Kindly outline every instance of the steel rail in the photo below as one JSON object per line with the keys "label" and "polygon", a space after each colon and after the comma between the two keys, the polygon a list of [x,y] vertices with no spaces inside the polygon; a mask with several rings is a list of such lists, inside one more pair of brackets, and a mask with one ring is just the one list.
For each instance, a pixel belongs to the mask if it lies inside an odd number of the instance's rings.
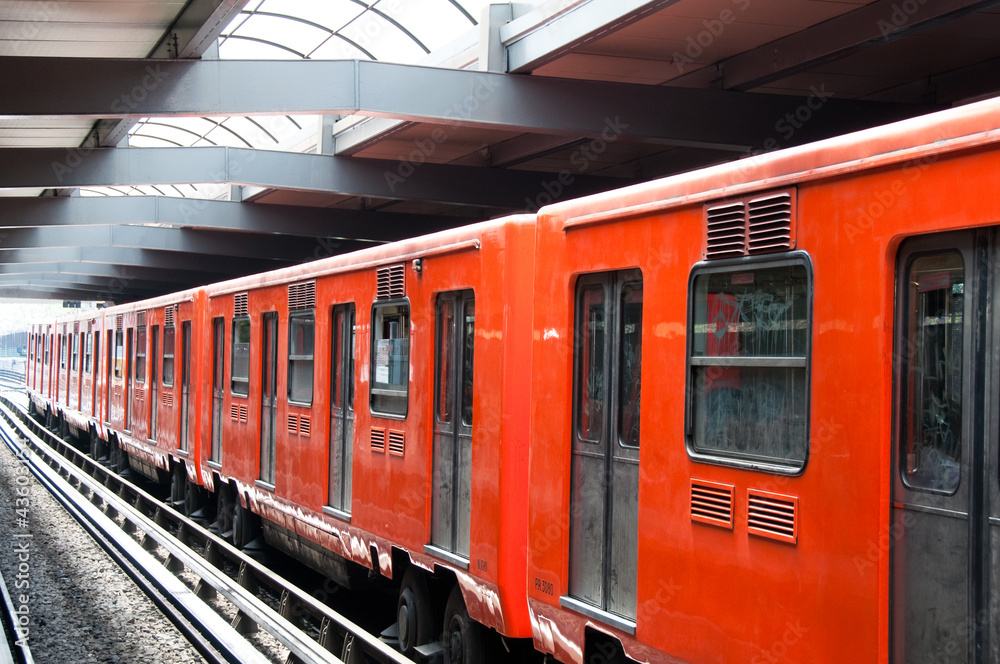
{"label": "steel rail", "polygon": [[[187,567],[201,580],[196,591],[200,594],[218,592],[236,606],[239,612],[233,624],[245,630],[258,625],[270,633],[290,651],[289,660],[339,662],[330,653],[331,649],[352,661],[360,654],[379,664],[413,664],[410,660],[350,620],[320,602],[307,592],[279,576],[245,553],[73,447],[29,417],[22,409],[14,407],[24,425],[33,432],[29,437],[61,456],[79,472],[80,483],[126,519],[127,528],[139,530],[169,552],[168,567]],[[295,613],[309,618],[317,629],[317,638],[312,637],[287,620]],[[276,611],[253,595],[253,591],[261,586],[280,599],[280,608]],[[8,398],[0,396],[0,415],[13,421]],[[240,573],[235,581],[222,571],[223,561],[229,561]],[[190,549],[186,543],[192,541],[204,547],[204,556]],[[143,510],[154,505],[152,518]],[[37,436],[45,436],[50,444],[43,443]],[[176,537],[168,529],[168,524],[176,529]]]}

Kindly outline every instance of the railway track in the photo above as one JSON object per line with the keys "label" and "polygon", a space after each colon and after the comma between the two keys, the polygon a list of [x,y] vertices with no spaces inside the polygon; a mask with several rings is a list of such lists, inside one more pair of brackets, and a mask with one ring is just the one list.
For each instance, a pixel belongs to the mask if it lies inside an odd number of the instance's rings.
{"label": "railway track", "polygon": [[208,662],[265,662],[283,659],[287,662],[406,663],[410,660],[303,590],[126,479],[98,463],[41,426],[6,396],[0,396],[0,439],[27,463],[37,480],[51,492],[179,629]]}

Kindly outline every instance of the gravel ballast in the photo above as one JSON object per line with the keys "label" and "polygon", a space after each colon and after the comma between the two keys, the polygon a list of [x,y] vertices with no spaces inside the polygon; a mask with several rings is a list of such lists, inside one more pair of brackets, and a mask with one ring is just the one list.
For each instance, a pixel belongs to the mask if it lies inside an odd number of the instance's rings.
{"label": "gravel ballast", "polygon": [[162,616],[155,606],[34,477],[5,445],[0,445],[0,567],[15,605],[27,616],[28,644],[36,662],[59,664],[92,662],[189,664],[204,661],[173,625]]}

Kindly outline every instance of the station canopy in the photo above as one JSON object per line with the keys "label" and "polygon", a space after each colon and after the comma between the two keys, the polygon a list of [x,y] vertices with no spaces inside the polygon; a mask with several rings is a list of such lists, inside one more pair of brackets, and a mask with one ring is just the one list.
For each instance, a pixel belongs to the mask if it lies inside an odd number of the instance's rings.
{"label": "station canopy", "polygon": [[126,301],[288,265],[502,215],[536,210],[543,205],[866,128],[995,95],[1000,91],[1000,1],[796,0],[539,0],[507,4],[470,0],[139,0],[126,3],[17,0],[0,5],[0,296]]}

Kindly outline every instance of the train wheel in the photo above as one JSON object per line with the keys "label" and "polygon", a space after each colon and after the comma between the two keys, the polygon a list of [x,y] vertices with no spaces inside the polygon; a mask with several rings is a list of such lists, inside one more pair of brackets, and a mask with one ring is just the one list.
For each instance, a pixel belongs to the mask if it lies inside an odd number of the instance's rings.
{"label": "train wheel", "polygon": [[178,463],[174,465],[172,476],[170,496],[170,505],[175,508],[184,504],[186,487],[187,481],[185,464]]}
{"label": "train wheel", "polygon": [[405,656],[414,658],[416,647],[430,641],[432,634],[433,613],[425,576],[417,568],[409,567],[402,580],[397,608],[397,626],[400,649]]}
{"label": "train wheel", "polygon": [[483,640],[482,627],[470,619],[459,587],[455,585],[449,597],[444,614],[444,632],[443,639],[445,664],[483,664],[485,660],[485,654],[482,645]]}
{"label": "train wheel", "polygon": [[242,506],[237,498],[234,502],[233,521],[233,545],[242,550],[259,535],[259,528],[255,521],[255,516],[250,509]]}
{"label": "train wheel", "polygon": [[219,488],[217,511],[216,509],[216,527],[220,536],[228,541],[232,541],[233,527],[234,524],[233,519],[235,512],[233,505],[234,499],[232,488],[228,485],[224,485]]}

